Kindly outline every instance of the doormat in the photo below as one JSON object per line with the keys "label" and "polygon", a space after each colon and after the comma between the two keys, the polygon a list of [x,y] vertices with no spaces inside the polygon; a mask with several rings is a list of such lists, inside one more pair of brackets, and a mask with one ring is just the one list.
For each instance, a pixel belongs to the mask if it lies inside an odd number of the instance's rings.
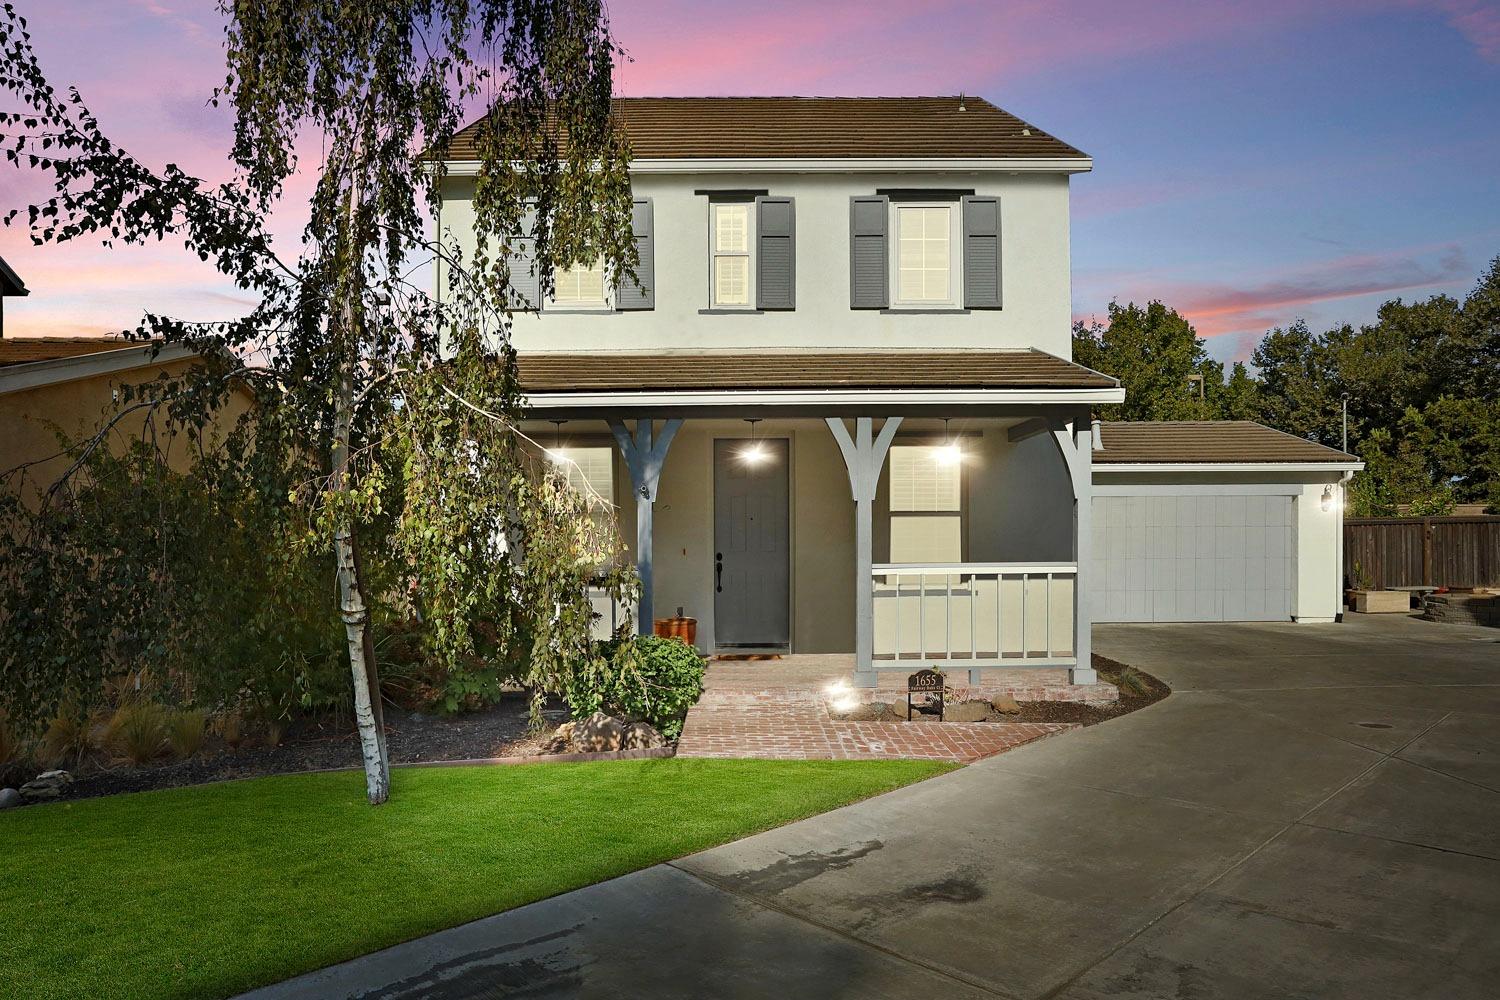
{"label": "doormat", "polygon": [[715,654],[712,659],[716,661],[750,661],[779,660],[783,658],[783,654],[767,653],[748,653],[746,654]]}

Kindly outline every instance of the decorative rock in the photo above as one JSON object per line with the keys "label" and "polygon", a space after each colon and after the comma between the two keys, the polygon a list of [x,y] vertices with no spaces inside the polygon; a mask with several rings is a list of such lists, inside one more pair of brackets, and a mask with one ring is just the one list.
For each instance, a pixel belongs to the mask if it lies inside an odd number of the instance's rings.
{"label": "decorative rock", "polygon": [[998,695],[989,703],[995,711],[1004,714],[1019,714],[1022,710],[1020,705],[1014,698],[1009,695]]}
{"label": "decorative rock", "polygon": [[661,733],[648,723],[644,722],[634,722],[624,727],[621,742],[621,749],[645,749],[662,747],[666,745],[666,740]]}
{"label": "decorative rock", "polygon": [[70,774],[63,770],[50,770],[40,774],[35,778],[21,786],[18,793],[25,802],[51,801],[60,798],[73,781]]}
{"label": "decorative rock", "polygon": [[907,721],[907,711],[905,703],[886,703],[882,705],[884,711],[881,717],[881,721]]}
{"label": "decorative rock", "polygon": [[573,741],[579,750],[585,752],[611,751],[620,749],[625,729],[619,720],[601,711],[597,712],[577,723],[573,731]]}
{"label": "decorative rock", "polygon": [[23,800],[19,791],[14,788],[7,788],[0,789],[0,809],[6,809],[21,805]]}
{"label": "decorative rock", "polygon": [[946,708],[944,719],[949,722],[969,723],[986,721],[992,709],[990,703],[985,701],[966,701]]}

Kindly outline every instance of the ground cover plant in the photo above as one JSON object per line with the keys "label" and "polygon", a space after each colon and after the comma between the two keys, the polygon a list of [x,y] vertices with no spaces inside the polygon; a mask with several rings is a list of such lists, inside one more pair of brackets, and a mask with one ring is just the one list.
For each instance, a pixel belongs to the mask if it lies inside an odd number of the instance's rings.
{"label": "ground cover plant", "polygon": [[7,874],[0,882],[0,983],[35,998],[222,997],[712,846],[944,772],[951,765],[914,761],[792,762],[661,759],[601,763],[401,769],[393,773],[394,793],[386,807],[374,811],[363,805],[359,772],[294,775],[55,804],[0,813]]}

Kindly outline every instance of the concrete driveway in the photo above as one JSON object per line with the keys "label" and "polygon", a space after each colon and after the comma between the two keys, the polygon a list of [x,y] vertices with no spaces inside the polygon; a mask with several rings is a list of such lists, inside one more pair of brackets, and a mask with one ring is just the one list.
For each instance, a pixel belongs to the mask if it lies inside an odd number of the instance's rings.
{"label": "concrete driveway", "polygon": [[477,997],[1069,998],[1481,998],[1500,990],[1500,632],[1410,620],[1357,618],[1344,625],[1100,626],[1096,649],[1162,676],[1176,691],[1167,701],[1117,721],[1037,743],[931,781],[749,839],[433,936],[262,991],[260,997]]}

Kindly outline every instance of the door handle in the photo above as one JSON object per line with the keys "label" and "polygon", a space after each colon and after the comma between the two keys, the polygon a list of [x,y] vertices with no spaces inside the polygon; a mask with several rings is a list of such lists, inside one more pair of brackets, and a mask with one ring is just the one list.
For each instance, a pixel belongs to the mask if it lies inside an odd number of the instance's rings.
{"label": "door handle", "polygon": [[716,592],[722,592],[723,554],[720,552],[716,554],[715,570]]}

